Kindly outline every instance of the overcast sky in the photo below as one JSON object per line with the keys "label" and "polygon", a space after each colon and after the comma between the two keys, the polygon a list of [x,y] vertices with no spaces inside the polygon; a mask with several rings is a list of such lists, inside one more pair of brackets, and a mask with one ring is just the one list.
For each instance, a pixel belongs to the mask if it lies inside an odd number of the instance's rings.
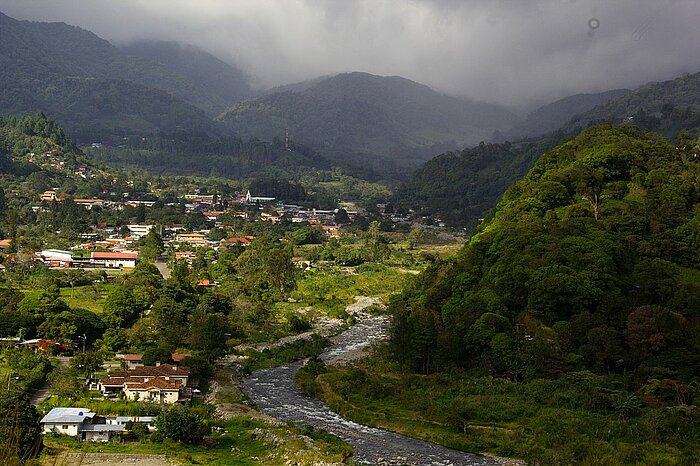
{"label": "overcast sky", "polygon": [[267,87],[344,71],[363,71],[384,75],[400,75],[429,85],[441,91],[522,108],[576,93],[630,87],[700,71],[700,0],[0,0],[0,11],[18,19],[61,21],[88,29],[116,44],[143,39],[174,40],[195,44],[229,62],[233,62],[253,76],[258,85]]}

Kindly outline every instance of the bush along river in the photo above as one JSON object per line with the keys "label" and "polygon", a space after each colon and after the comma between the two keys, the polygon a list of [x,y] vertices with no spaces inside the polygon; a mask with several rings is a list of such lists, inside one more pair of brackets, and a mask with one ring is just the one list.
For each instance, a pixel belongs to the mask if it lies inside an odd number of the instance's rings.
{"label": "bush along river", "polygon": [[[347,441],[354,448],[354,459],[357,464],[398,465],[402,464],[421,465],[495,465],[504,463],[491,458],[454,450],[380,429],[364,426],[347,420],[332,411],[321,401],[302,394],[294,382],[296,372],[304,365],[304,360],[290,364],[253,372],[243,383],[245,392],[261,411],[281,420],[310,424],[315,428],[323,429]],[[390,317],[380,316],[365,319],[331,339],[332,344],[319,358],[328,363],[348,363],[363,356],[366,347],[387,337]]]}

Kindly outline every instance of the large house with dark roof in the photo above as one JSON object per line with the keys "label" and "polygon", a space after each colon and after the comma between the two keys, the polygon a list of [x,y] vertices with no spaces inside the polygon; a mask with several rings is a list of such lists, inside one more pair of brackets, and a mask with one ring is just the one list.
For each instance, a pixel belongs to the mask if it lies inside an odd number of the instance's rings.
{"label": "large house with dark roof", "polygon": [[188,384],[190,367],[180,367],[168,364],[163,364],[156,366],[138,366],[126,371],[108,371],[108,378],[100,380],[100,391],[106,396],[114,396],[121,392],[127,400],[151,401],[161,403],[175,403],[191,397],[192,391]]}

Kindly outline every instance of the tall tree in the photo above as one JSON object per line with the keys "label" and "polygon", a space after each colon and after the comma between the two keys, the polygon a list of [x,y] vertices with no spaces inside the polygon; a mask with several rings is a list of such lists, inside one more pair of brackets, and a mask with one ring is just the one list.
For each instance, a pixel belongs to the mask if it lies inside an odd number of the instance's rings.
{"label": "tall tree", "polygon": [[31,403],[27,394],[16,390],[4,391],[0,392],[0,463],[4,465],[18,465],[38,456],[43,448],[43,444],[39,422],[40,417],[36,409]]}
{"label": "tall tree", "polygon": [[276,300],[284,297],[296,287],[296,271],[292,262],[292,248],[288,245],[283,245],[277,241],[265,237],[257,240],[242,253],[236,261],[236,268],[242,276],[246,293],[250,296],[265,300]]}
{"label": "tall tree", "polygon": [[374,220],[369,226],[365,239],[363,254],[369,261],[380,262],[388,258],[391,252],[385,238],[380,234],[380,222]]}
{"label": "tall tree", "polygon": [[164,409],[156,419],[155,424],[158,431],[166,438],[185,443],[192,444],[196,444],[201,442],[204,436],[208,434],[210,430],[206,423],[201,416],[185,405],[175,405],[167,409]]}
{"label": "tall tree", "polygon": [[158,260],[165,249],[163,243],[162,237],[156,232],[155,228],[151,228],[146,236],[143,237],[140,242],[140,258],[154,262]]}

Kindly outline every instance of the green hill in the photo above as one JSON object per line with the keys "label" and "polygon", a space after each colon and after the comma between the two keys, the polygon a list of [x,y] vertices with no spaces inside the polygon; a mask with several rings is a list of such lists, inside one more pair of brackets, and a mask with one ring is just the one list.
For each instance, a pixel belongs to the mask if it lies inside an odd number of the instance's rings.
{"label": "green hill", "polygon": [[627,382],[635,389],[665,379],[687,385],[700,375],[700,284],[697,279],[700,268],[700,165],[697,161],[698,140],[677,149],[659,136],[633,127],[599,125],[544,154],[526,176],[507,191],[499,205],[456,259],[438,263],[427,271],[391,305],[396,317],[392,340],[401,360],[414,370],[430,371],[457,365],[478,374],[502,376],[517,380],[539,376],[556,377],[563,373],[585,369],[601,373],[625,373]]}
{"label": "green hill", "polygon": [[[98,165],[87,157],[74,146],[72,138],[53,120],[40,113],[34,116],[25,116],[18,118],[11,116],[0,117],[0,191],[16,190],[18,197],[13,197],[15,204],[26,208],[22,215],[33,215],[30,205],[43,191],[61,186],[63,192],[80,197],[94,196],[102,192],[103,186],[116,178],[116,173]],[[0,232],[6,232],[7,224],[3,225],[3,216],[0,211]]]}
{"label": "green hill", "polygon": [[[355,72],[313,81],[307,85],[282,88],[286,90],[235,104],[219,118],[238,135],[266,139],[283,136],[288,128],[292,139],[311,146],[330,158],[347,160],[353,158],[382,166],[388,160],[400,166],[413,165],[447,149],[488,139],[494,130],[508,128],[516,121],[516,117],[503,108],[479,102],[470,102],[438,93],[426,86],[398,77],[384,77]],[[383,158],[377,162],[377,155]]]}
{"label": "green hill", "polygon": [[62,23],[44,23],[17,21],[0,13],[0,81],[4,84],[0,89],[0,114],[19,115],[41,111],[51,115],[80,141],[91,142],[107,135],[114,137],[132,134],[146,134],[156,131],[173,131],[181,126],[189,130],[216,133],[219,129],[196,104],[206,108],[206,100],[215,100],[217,96],[205,96],[201,93],[207,86],[197,84],[185,76],[179,75],[162,66],[128,55],[90,32]]}

